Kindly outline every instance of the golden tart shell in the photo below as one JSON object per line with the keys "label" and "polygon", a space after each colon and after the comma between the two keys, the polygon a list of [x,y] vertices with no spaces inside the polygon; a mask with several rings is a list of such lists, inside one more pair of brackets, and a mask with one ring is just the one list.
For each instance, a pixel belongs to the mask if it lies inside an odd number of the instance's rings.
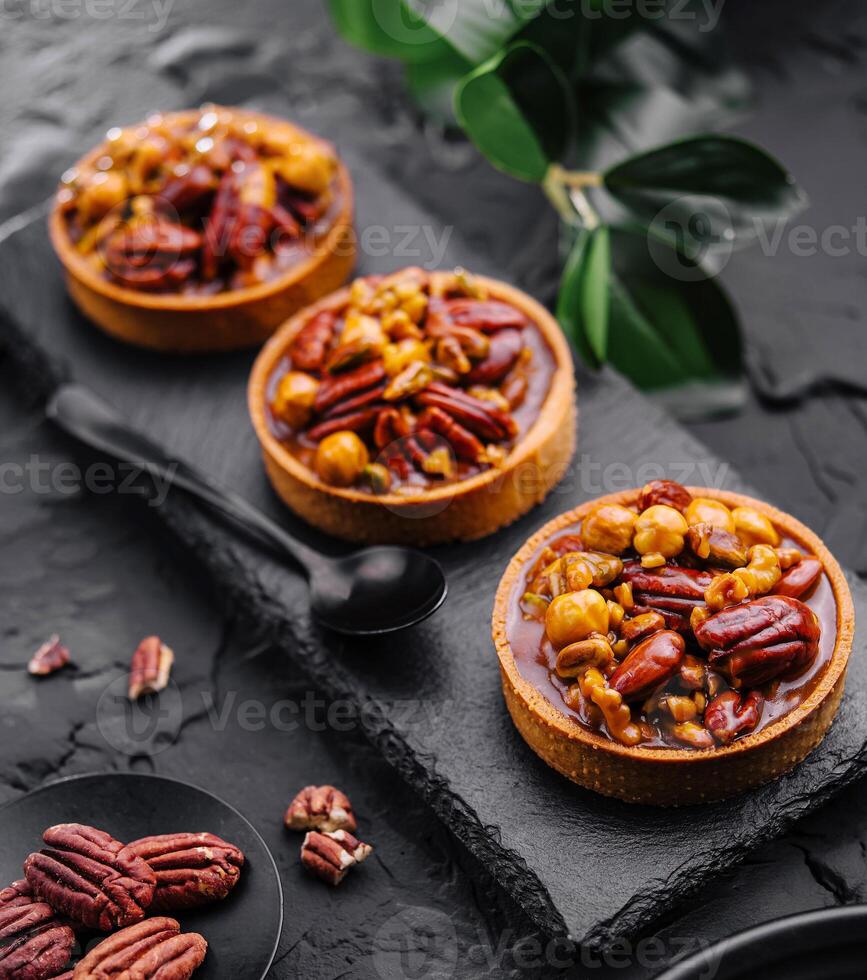
{"label": "golden tart shell", "polygon": [[819,558],[830,582],[836,605],[837,636],[832,655],[812,692],[797,708],[763,729],[726,746],[703,750],[626,747],[588,729],[560,711],[519,673],[507,636],[507,618],[519,578],[537,549],[562,530],[577,523],[598,503],[637,504],[639,489],[599,497],[553,519],[530,538],[510,562],[497,590],[491,630],[499,660],[503,691],[510,715],[522,737],[539,757],[558,772],[587,789],[629,802],[670,806],[693,804],[728,798],[772,780],[791,770],[821,743],[835,716],[841,702],[854,631],[854,610],[849,588],[840,566],[817,535],[789,514],[748,496],[716,489],[688,487],[692,495],[716,499],[731,507],[750,506],[767,515],[781,533],[806,552]]}
{"label": "golden tart shell", "polygon": [[[121,286],[100,275],[75,249],[69,237],[61,208],[56,204],[48,220],[51,242],[63,266],[69,295],[82,314],[111,336],[127,343],[163,352],[186,353],[235,350],[261,345],[287,317],[341,286],[350,276],[356,262],[356,238],[353,225],[354,195],[352,180],[343,161],[337,158],[337,184],[341,207],[328,231],[308,258],[266,283],[207,296],[148,293]],[[166,115],[182,123],[198,119],[201,110],[189,110]],[[74,166],[82,169],[104,153],[102,144],[91,151]],[[266,126],[279,120],[244,109],[244,114]]]}
{"label": "golden tart shell", "polygon": [[557,322],[544,307],[522,291],[496,280],[473,276],[493,298],[505,301],[523,312],[543,337],[555,360],[548,394],[533,425],[521,436],[503,465],[451,484],[431,488],[410,498],[392,493],[376,496],[353,488],[341,489],[323,482],[275,437],[267,421],[267,394],[269,382],[299,329],[320,311],[344,307],[349,299],[349,288],[333,294],[289,320],[265,345],[255,361],[248,388],[248,406],[255,431],[261,445],[267,475],[279,497],[299,516],[329,534],[358,543],[426,546],[450,541],[479,539],[513,522],[543,500],[564,475],[575,450],[577,426],[574,372],[571,351]]}

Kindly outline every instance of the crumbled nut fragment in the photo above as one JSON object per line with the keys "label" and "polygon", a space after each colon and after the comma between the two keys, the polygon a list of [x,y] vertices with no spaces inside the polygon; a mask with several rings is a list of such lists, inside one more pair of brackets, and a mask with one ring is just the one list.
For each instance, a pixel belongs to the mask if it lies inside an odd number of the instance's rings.
{"label": "crumbled nut fragment", "polygon": [[294,830],[316,830],[324,832],[343,830],[354,832],[357,826],[351,803],[348,797],[338,789],[330,785],[318,786],[311,785],[304,788],[296,795],[286,812],[284,820],[287,828]]}
{"label": "crumbled nut fragment", "polygon": [[346,830],[338,830],[333,832],[321,833],[314,831],[306,834],[301,850],[301,862],[308,871],[333,886],[338,886],[351,868],[367,859],[373,850],[371,846],[361,842]]}
{"label": "crumbled nut fragment", "polygon": [[68,648],[61,643],[59,636],[55,634],[35,652],[28,665],[28,672],[35,676],[46,676],[60,669],[70,662],[70,654]]}
{"label": "crumbled nut fragment", "polygon": [[128,695],[130,700],[134,701],[147,694],[157,693],[165,689],[168,684],[171,670],[174,662],[174,652],[156,636],[149,636],[142,641],[133,656],[130,670]]}

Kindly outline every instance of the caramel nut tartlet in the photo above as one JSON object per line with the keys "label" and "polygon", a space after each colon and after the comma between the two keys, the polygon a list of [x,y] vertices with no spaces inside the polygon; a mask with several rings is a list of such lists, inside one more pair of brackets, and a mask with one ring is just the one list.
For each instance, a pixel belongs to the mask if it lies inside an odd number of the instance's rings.
{"label": "caramel nut tartlet", "polygon": [[854,612],[849,588],[838,564],[818,536],[788,514],[741,494],[658,481],[643,488],[598,498],[552,520],[536,533],[511,561],[499,585],[492,621],[506,704],[522,737],[546,763],[581,786],[631,802],[680,805],[727,798],[790,771],[822,741],[840,705],[854,630]]}
{"label": "caramel nut tartlet", "polygon": [[562,477],[575,450],[576,410],[571,353],[558,325],[542,306],[512,286],[459,271],[429,273],[410,267],[385,277],[364,277],[292,318],[266,343],[253,368],[248,395],[253,426],[262,447],[267,474],[280,498],[306,521],[334,535],[356,542],[424,545],[482,537],[511,522],[539,503]]}
{"label": "caramel nut tartlet", "polygon": [[201,109],[155,115],[139,125],[110,131],[106,140],[65,173],[49,223],[52,242],[64,266],[69,293],[80,310],[103,330],[126,342],[163,351],[180,352],[228,350],[261,344],[284,319],[343,284],[354,266],[353,189],[348,172],[330,145],[284,120],[242,109],[206,106]]}

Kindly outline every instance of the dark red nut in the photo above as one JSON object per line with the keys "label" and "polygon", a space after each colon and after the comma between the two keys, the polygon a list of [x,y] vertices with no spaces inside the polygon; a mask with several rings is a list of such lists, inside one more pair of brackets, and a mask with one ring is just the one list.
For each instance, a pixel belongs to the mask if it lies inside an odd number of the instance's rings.
{"label": "dark red nut", "polygon": [[459,458],[472,463],[479,463],[485,459],[485,448],[478,438],[454,419],[446,412],[441,409],[432,407],[425,410],[419,417],[417,421],[417,427],[419,431],[431,431],[445,439],[451,446],[455,454]]}
{"label": "dark red nut", "polygon": [[174,652],[156,636],[150,636],[141,641],[133,656],[130,669],[128,693],[129,699],[133,701],[147,694],[153,694],[163,690],[168,685],[170,673],[174,662]]}
{"label": "dark red nut", "polygon": [[806,557],[785,571],[772,592],[776,595],[788,596],[799,600],[810,593],[816,585],[822,573],[822,564],[817,558]]}
{"label": "dark red nut", "polygon": [[507,303],[494,300],[483,300],[460,298],[445,301],[437,307],[437,313],[445,320],[458,326],[468,327],[488,333],[508,328],[522,329],[528,325],[527,318],[521,311]]}
{"label": "dark red nut", "polygon": [[75,942],[74,933],[70,927],[57,924],[55,919],[55,924],[29,929],[0,940],[0,976],[6,980],[54,980],[68,966]]}
{"label": "dark red nut", "polygon": [[696,556],[714,566],[733,569],[745,566],[748,561],[747,548],[739,536],[708,523],[700,523],[689,527],[686,537],[689,547]]}
{"label": "dark red nut", "polygon": [[740,734],[752,731],[756,728],[760,720],[764,703],[764,699],[760,692],[753,690],[742,696],[737,691],[729,690],[719,695],[710,702],[705,712],[705,725],[719,743],[727,746]]}
{"label": "dark red nut", "polygon": [[358,394],[354,395],[339,402],[329,408],[322,416],[325,420],[347,415],[365,408],[376,402],[382,402],[384,393],[387,385],[383,382]]}
{"label": "dark red nut", "polygon": [[126,928],[109,937],[93,948],[74,970],[74,980],[188,980],[205,959],[208,947],[204,937],[195,933],[181,933],[179,923],[172,918],[155,917]]}
{"label": "dark red nut", "polygon": [[28,665],[28,672],[35,676],[46,676],[60,669],[70,662],[70,652],[60,641],[60,637],[55,634],[35,652]]}
{"label": "dark red nut", "polygon": [[177,833],[147,837],[130,843],[126,850],[147,862],[156,877],[156,888],[150,910],[163,912],[184,910],[224,899],[238,882],[245,859],[242,851],[235,846],[210,833]]}
{"label": "dark red nut", "polygon": [[462,425],[483,439],[497,442],[514,437],[517,433],[517,427],[513,417],[491,402],[476,398],[457,388],[451,388],[439,382],[433,382],[414,398],[419,404],[426,407],[436,407],[446,412]]}
{"label": "dark red nut", "polygon": [[708,656],[709,665],[724,676],[734,688],[755,687],[782,675],[794,676],[812,663],[818,652],[820,630],[817,617],[805,604],[788,596],[765,596],[755,600],[726,608],[707,619],[696,628],[695,637]]}
{"label": "dark red nut", "polygon": [[657,569],[643,569],[639,561],[626,561],[621,579],[632,586],[635,614],[651,611],[656,611],[663,615],[667,628],[683,632],[691,631],[690,617],[694,608],[704,605],[704,594],[714,577],[712,572],[667,564]]}
{"label": "dark red nut", "polygon": [[207,203],[217,189],[217,178],[211,168],[202,164],[191,167],[188,173],[168,180],[160,193],[160,203],[168,204],[177,211],[185,211],[194,210]]}
{"label": "dark red nut", "polygon": [[403,438],[409,433],[409,427],[403,415],[395,408],[389,407],[380,411],[375,423],[373,436],[375,445],[381,450]]}
{"label": "dark red nut", "polygon": [[504,329],[494,335],[491,339],[489,351],[486,357],[473,367],[466,376],[468,381],[472,384],[495,385],[500,383],[509,373],[515,365],[525,345],[520,330]]}
{"label": "dark red nut", "polygon": [[637,645],[627,656],[611,676],[609,683],[611,688],[616,691],[627,701],[642,700],[677,674],[683,658],[685,647],[685,641],[679,633],[669,630],[665,630],[654,634]]}
{"label": "dark red nut", "polygon": [[333,406],[348,399],[356,396],[370,388],[378,386],[386,380],[386,373],[381,361],[375,361],[341,374],[326,378],[318,387],[314,404],[314,412],[321,415]]}
{"label": "dark red nut", "polygon": [[344,793],[332,786],[307,786],[296,795],[285,814],[285,826],[293,830],[315,830],[326,832],[344,830],[354,833],[357,825],[350,800]]}
{"label": "dark red nut", "polygon": [[663,505],[672,507],[680,512],[684,512],[693,498],[687,489],[678,482],[669,480],[657,480],[647,483],[641,490],[638,506],[641,511],[645,510],[652,506]]}
{"label": "dark red nut", "polygon": [[42,837],[49,848],[30,855],[25,861],[24,870],[26,879],[36,897],[50,905],[57,914],[75,924],[101,931],[109,931],[140,921],[153,900],[157,880],[146,862],[103,831],[77,824],[61,824],[46,830]]}
{"label": "dark red nut", "polygon": [[384,403],[378,403],[345,415],[323,421],[307,430],[306,436],[317,443],[333,433],[344,431],[361,432],[368,430],[374,426],[382,410],[386,407]]}
{"label": "dark red nut", "polygon": [[323,311],[312,318],[304,325],[295,337],[289,349],[289,353],[293,368],[304,371],[315,372],[322,369],[336,333],[337,316],[332,312]]}
{"label": "dark red nut", "polygon": [[321,833],[314,831],[306,834],[301,850],[301,862],[308,871],[333,886],[338,886],[351,868],[367,859],[372,852],[372,847],[361,842],[351,834],[343,830],[338,830],[333,832]]}
{"label": "dark red nut", "polygon": [[0,909],[12,906],[17,906],[30,904],[33,900],[32,891],[26,880],[22,879],[11,884],[11,885],[0,891]]}

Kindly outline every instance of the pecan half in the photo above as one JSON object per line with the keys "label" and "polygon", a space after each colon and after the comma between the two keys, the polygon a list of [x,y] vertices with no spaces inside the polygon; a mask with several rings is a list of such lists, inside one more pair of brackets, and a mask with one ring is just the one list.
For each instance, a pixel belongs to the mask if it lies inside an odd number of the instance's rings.
{"label": "pecan half", "polygon": [[724,675],[735,688],[754,687],[780,676],[797,674],[814,660],[818,652],[820,630],[817,618],[809,608],[798,600],[785,596],[765,596],[752,601],[727,607],[701,623],[695,630],[696,640],[708,654],[709,666]]}
{"label": "pecan half", "polygon": [[490,333],[508,328],[520,329],[528,325],[527,318],[521,311],[507,303],[494,300],[482,300],[462,298],[442,301],[431,310],[435,317],[458,326],[470,327],[486,333]]}
{"label": "pecan half", "polygon": [[322,414],[335,405],[359,394],[369,388],[375,387],[386,380],[385,370],[381,362],[375,361],[339,375],[326,377],[319,386],[314,404],[314,408],[317,413]]}
{"label": "pecan half", "polygon": [[179,923],[172,918],[156,917],[126,928],[109,937],[92,949],[76,967],[73,975],[76,980],[187,980],[204,961],[207,951],[207,943],[201,935],[194,933],[181,933]]}
{"label": "pecan half", "polygon": [[68,964],[74,946],[74,935],[70,927],[60,922],[49,905],[34,899],[26,881],[18,881],[0,892],[0,977],[18,980],[45,980],[56,977]]}
{"label": "pecan half", "polygon": [[764,700],[760,692],[753,690],[743,696],[735,691],[729,690],[717,696],[708,706],[705,713],[705,725],[719,742],[724,745],[730,744],[739,734],[754,730],[760,721]]}
{"label": "pecan half", "polygon": [[480,440],[471,432],[454,419],[446,412],[438,408],[431,407],[425,410],[419,417],[417,423],[417,430],[422,431],[428,430],[443,437],[452,447],[457,457],[470,462],[479,463],[485,459],[485,449]]}
{"label": "pecan half", "polygon": [[678,673],[683,658],[685,647],[685,641],[679,633],[669,630],[656,633],[644,640],[631,650],[609,679],[609,685],[627,701],[642,700]]}
{"label": "pecan half", "polygon": [[102,931],[119,928],[141,920],[152,901],[156,884],[155,876],[145,861],[135,855],[105,832],[79,824],[61,824],[44,831],[43,838],[48,848],[28,856],[24,866],[25,877],[35,896],[49,904],[57,913],[77,924]]}
{"label": "pecan half", "polygon": [[783,573],[773,590],[773,594],[787,596],[799,599],[811,592],[817,583],[822,573],[822,564],[818,559],[806,556]]}
{"label": "pecan half", "polygon": [[504,329],[492,336],[488,354],[467,373],[467,380],[473,384],[495,385],[500,383],[509,373],[515,365],[524,347],[523,335],[519,330],[511,329]]}
{"label": "pecan half", "polygon": [[629,561],[624,564],[622,579],[632,587],[636,613],[657,611],[664,617],[667,628],[687,632],[690,628],[690,617],[694,608],[704,604],[704,593],[715,577],[712,572],[671,565],[666,565],[658,569],[643,569],[639,561]]}
{"label": "pecan half", "polygon": [[333,832],[321,833],[314,831],[306,834],[301,850],[301,862],[308,871],[333,886],[338,886],[351,868],[367,859],[372,852],[372,847],[361,842],[351,834],[343,830],[338,830]]}
{"label": "pecan half", "polygon": [[70,662],[70,652],[60,641],[59,636],[55,634],[35,652],[28,665],[28,672],[35,676],[46,676],[60,669]]}
{"label": "pecan half", "polygon": [[294,339],[288,351],[294,368],[311,372],[322,369],[336,332],[337,317],[333,312],[323,311],[316,315],[303,326]]}
{"label": "pecan half", "polygon": [[167,686],[174,659],[174,652],[156,636],[150,636],[141,641],[133,656],[130,669],[128,695],[129,699],[133,701],[147,694],[152,694],[163,690]]}
{"label": "pecan half", "polygon": [[683,485],[675,481],[669,480],[656,480],[650,482],[643,487],[639,498],[639,510],[644,510],[656,505],[664,505],[672,507],[683,513],[692,501],[692,496]]}
{"label": "pecan half", "polygon": [[331,785],[323,786],[307,786],[296,795],[285,814],[285,826],[293,830],[315,830],[326,832],[344,830],[354,833],[357,826],[350,799],[343,793]]}
{"label": "pecan half", "polygon": [[176,833],[143,838],[126,845],[129,852],[145,860],[156,877],[156,889],[150,908],[155,911],[180,911],[224,899],[238,882],[244,862],[244,854],[237,847],[210,833]]}

